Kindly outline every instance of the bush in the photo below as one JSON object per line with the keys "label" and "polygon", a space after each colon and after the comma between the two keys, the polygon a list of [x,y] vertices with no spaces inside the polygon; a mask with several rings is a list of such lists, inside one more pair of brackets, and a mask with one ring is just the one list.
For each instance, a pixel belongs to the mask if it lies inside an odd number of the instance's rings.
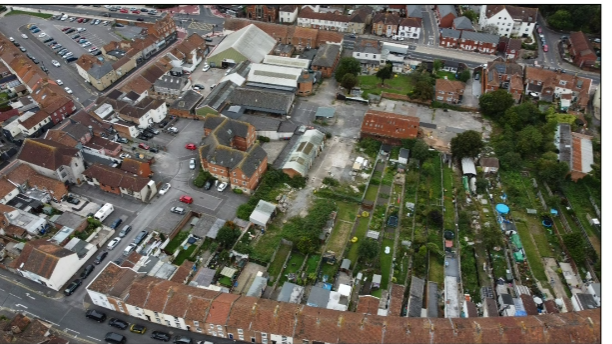
{"label": "bush", "polygon": [[331,186],[338,186],[340,185],[339,181],[330,177],[325,177],[322,182],[324,184]]}
{"label": "bush", "polygon": [[379,179],[373,178],[370,181],[370,185],[380,185],[380,183],[381,183]]}
{"label": "bush", "polygon": [[260,142],[270,142],[270,138],[263,136],[259,136],[257,137]]}
{"label": "bush", "polygon": [[235,188],[231,190],[236,194],[243,194],[243,190],[238,188]]}

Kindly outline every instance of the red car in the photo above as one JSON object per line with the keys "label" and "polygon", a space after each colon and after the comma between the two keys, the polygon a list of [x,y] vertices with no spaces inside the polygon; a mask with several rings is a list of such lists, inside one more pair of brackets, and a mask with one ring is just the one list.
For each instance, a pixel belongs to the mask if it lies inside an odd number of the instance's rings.
{"label": "red car", "polygon": [[149,150],[150,146],[147,145],[143,143],[139,143],[138,147],[145,150]]}
{"label": "red car", "polygon": [[120,12],[123,13],[129,13],[128,9],[121,9]]}
{"label": "red car", "polygon": [[197,148],[195,144],[189,143],[190,144],[186,144],[185,148],[191,150],[196,150]]}
{"label": "red car", "polygon": [[135,10],[131,12],[134,14],[138,14],[142,13],[138,10]]}
{"label": "red car", "polygon": [[543,50],[544,52],[548,52],[548,45],[544,45],[543,48]]}
{"label": "red car", "polygon": [[179,200],[181,200],[179,201],[185,203],[189,204],[193,203],[193,198],[189,196],[184,195],[182,196],[181,196]]}

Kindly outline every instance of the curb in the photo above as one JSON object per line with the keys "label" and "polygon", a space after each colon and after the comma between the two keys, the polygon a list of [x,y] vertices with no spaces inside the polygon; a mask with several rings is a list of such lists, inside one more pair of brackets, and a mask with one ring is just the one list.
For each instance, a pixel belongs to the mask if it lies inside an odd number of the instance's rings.
{"label": "curb", "polygon": [[5,276],[0,275],[0,279],[1,278],[12,284],[14,284],[30,291],[40,296],[50,299],[54,300],[58,300],[62,299],[62,296],[57,296],[57,293],[55,297],[54,297],[47,295],[40,291],[35,290],[24,284],[20,282],[15,279],[10,279]]}

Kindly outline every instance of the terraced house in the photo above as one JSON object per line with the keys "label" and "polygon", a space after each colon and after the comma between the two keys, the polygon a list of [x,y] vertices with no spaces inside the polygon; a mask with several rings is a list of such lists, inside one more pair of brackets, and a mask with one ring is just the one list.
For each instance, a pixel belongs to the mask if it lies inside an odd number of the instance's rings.
{"label": "terraced house", "polygon": [[148,176],[144,177],[138,174],[137,166],[134,166],[134,169],[130,168],[126,170],[119,169],[104,165],[98,164],[94,164],[82,173],[83,177],[89,185],[100,187],[101,190],[123,196],[124,195],[130,196],[143,202],[148,202],[154,197],[157,192],[155,181],[149,179]]}
{"label": "terraced house", "polygon": [[255,140],[256,136],[254,127],[248,123],[212,115],[205,118],[204,133],[205,139],[203,145],[199,148],[199,152],[202,168],[223,182],[228,182],[232,189],[239,189],[248,194],[255,190],[267,168],[267,154]]}
{"label": "terraced house", "polygon": [[85,168],[82,154],[78,149],[68,147],[50,140],[42,139],[26,139],[19,153],[17,159],[27,164],[38,173],[47,177],[66,182],[80,184],[81,180],[81,175]]}
{"label": "terraced house", "polygon": [[600,310],[592,309],[579,312],[533,316],[501,318],[414,318],[345,312],[207,290],[149,276],[139,276],[130,267],[120,267],[110,261],[105,268],[86,288],[94,304],[108,309],[167,326],[218,337],[263,344],[279,343],[302,344],[343,343],[452,343],[500,343],[510,341],[524,343],[554,343],[563,342],[572,337],[576,343],[601,342]]}

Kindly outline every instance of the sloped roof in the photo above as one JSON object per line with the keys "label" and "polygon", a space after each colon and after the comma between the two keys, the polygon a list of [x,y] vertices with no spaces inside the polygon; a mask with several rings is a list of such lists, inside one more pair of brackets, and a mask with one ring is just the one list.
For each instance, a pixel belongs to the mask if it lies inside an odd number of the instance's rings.
{"label": "sloped roof", "polygon": [[453,25],[455,29],[460,30],[472,30],[474,29],[472,23],[469,18],[468,18],[464,16],[460,16],[462,17],[458,17],[453,20]]}
{"label": "sloped roof", "polygon": [[407,17],[410,18],[422,18],[422,12],[421,5],[406,5],[407,9]]}
{"label": "sloped roof", "polygon": [[13,268],[31,272],[47,279],[51,277],[59,260],[75,253],[60,246],[51,243],[45,239],[38,239],[27,242],[26,243],[23,250],[19,257],[11,263]]}
{"label": "sloped roof", "polygon": [[452,29],[444,29],[444,30],[441,34],[442,37],[445,38],[457,38],[457,39],[461,37],[461,31],[456,30]]}
{"label": "sloped roof", "polygon": [[468,39],[474,41],[490,43],[498,44],[500,39],[500,36],[496,35],[477,32],[467,31],[463,31],[461,35],[462,40],[463,39]]}
{"label": "sloped roof", "polygon": [[440,17],[443,18],[450,14],[451,14],[456,17],[457,17],[457,13],[454,5],[437,5],[438,10],[440,14]]}
{"label": "sloped roof", "polygon": [[436,79],[436,84],[435,88],[436,92],[440,91],[449,92],[458,92],[461,90],[465,89],[465,85],[462,81],[445,79]]}
{"label": "sloped roof", "polygon": [[103,185],[130,190],[134,192],[140,192],[150,181],[148,178],[137,176],[126,171],[123,171],[109,166],[98,164],[96,163],[84,171],[83,175],[92,178],[94,178]]}
{"label": "sloped roof", "polygon": [[586,55],[592,55],[596,57],[595,53],[590,42],[586,36],[582,31],[577,32],[572,32],[569,37],[570,47],[573,50],[574,54],[579,54],[583,56]]}
{"label": "sloped roof", "polygon": [[533,22],[537,19],[538,8],[526,7],[522,7],[510,5],[487,5],[486,14],[487,18],[490,18],[494,16],[504,9],[506,9],[512,18],[516,20],[520,20],[524,22]]}
{"label": "sloped roof", "polygon": [[230,104],[254,108],[262,108],[280,112],[283,114],[287,114],[295,98],[294,94],[290,93],[243,87],[237,87],[230,97]]}
{"label": "sloped roof", "polygon": [[295,144],[291,152],[287,157],[282,169],[292,169],[304,176],[306,176],[314,160],[318,153],[319,148],[325,138],[325,134],[315,129],[305,132]]}
{"label": "sloped roof", "polygon": [[53,170],[57,169],[63,165],[69,166],[72,158],[77,156],[79,151],[78,149],[68,147],[50,140],[40,139],[26,139],[19,154],[18,159],[42,167]]}
{"label": "sloped roof", "polygon": [[401,19],[399,15],[395,13],[379,13],[374,16],[372,20],[372,24],[394,25],[398,25],[400,23]]}
{"label": "sloped roof", "polygon": [[252,24],[227,36],[221,42],[209,56],[211,58],[231,48],[235,50],[252,62],[261,62],[265,56],[270,53],[276,44],[275,40],[255,25]]}
{"label": "sloped roof", "polygon": [[336,60],[340,52],[340,46],[335,44],[324,44],[320,46],[314,59],[313,58],[312,66],[325,67],[333,67]]}

